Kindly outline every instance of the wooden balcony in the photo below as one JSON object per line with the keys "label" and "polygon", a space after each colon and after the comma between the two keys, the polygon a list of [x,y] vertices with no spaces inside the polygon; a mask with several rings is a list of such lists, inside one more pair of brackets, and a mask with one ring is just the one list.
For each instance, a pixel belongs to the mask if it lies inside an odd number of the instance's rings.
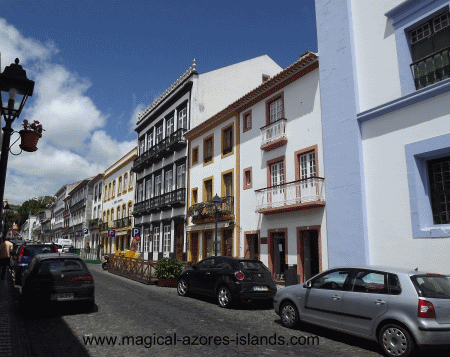
{"label": "wooden balcony", "polygon": [[324,178],[316,177],[313,177],[304,179],[284,184],[274,186],[258,190],[255,190],[257,203],[255,212],[265,214],[271,214],[290,211],[316,208],[325,206],[325,197]]}

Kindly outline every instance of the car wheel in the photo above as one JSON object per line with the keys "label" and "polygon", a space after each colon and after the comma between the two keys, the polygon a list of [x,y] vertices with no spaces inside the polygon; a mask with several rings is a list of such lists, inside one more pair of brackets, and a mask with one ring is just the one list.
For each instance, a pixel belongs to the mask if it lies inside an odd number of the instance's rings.
{"label": "car wheel", "polygon": [[282,325],[288,328],[292,328],[296,326],[299,320],[299,314],[297,309],[293,302],[286,302],[284,303],[283,303],[280,309],[280,313],[281,321]]}
{"label": "car wheel", "polygon": [[226,286],[221,286],[218,291],[217,297],[218,299],[219,306],[223,308],[228,308],[232,305],[233,301],[233,299],[229,290]]}
{"label": "car wheel", "polygon": [[380,330],[379,337],[379,342],[386,356],[394,356],[405,357],[410,355],[414,349],[414,341],[409,332],[404,328],[400,326],[394,324],[390,324],[385,326]]}
{"label": "car wheel", "polygon": [[177,288],[178,295],[183,296],[189,295],[188,294],[188,284],[186,279],[183,278],[178,281]]}

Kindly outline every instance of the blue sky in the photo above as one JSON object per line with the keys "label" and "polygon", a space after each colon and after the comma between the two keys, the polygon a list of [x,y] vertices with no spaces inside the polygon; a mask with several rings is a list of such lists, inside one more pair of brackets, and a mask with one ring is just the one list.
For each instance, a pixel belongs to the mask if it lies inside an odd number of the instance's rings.
{"label": "blue sky", "polygon": [[198,72],[202,73],[265,54],[284,68],[296,61],[306,50],[317,52],[314,0],[173,1],[63,0],[0,0],[0,36],[1,70],[18,56],[29,77],[36,82],[35,92],[15,126],[16,130],[24,118],[40,121],[46,130],[39,143],[37,152],[10,156],[5,194],[11,203],[20,203],[34,195],[53,195],[63,184],[77,181],[101,172],[137,144],[134,130],[138,112],[146,108],[190,66],[195,57]]}

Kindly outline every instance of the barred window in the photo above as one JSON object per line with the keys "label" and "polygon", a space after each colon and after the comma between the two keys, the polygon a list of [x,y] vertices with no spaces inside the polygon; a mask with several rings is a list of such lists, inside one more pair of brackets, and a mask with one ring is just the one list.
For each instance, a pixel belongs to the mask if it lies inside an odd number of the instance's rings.
{"label": "barred window", "polygon": [[450,224],[450,156],[442,158],[428,161],[428,170],[430,186],[430,192],[433,220],[434,224]]}

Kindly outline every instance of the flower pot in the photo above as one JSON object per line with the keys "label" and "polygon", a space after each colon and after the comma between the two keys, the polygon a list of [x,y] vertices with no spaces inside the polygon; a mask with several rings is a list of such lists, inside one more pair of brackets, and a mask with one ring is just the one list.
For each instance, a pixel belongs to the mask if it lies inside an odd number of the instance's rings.
{"label": "flower pot", "polygon": [[33,152],[37,150],[37,144],[40,137],[41,139],[42,135],[42,134],[32,130],[20,130],[19,133],[21,137],[21,144],[19,145],[22,150],[25,151],[29,152]]}
{"label": "flower pot", "polygon": [[174,288],[177,287],[177,281],[174,279],[163,278],[159,278],[158,281],[158,286],[163,287],[170,287]]}

